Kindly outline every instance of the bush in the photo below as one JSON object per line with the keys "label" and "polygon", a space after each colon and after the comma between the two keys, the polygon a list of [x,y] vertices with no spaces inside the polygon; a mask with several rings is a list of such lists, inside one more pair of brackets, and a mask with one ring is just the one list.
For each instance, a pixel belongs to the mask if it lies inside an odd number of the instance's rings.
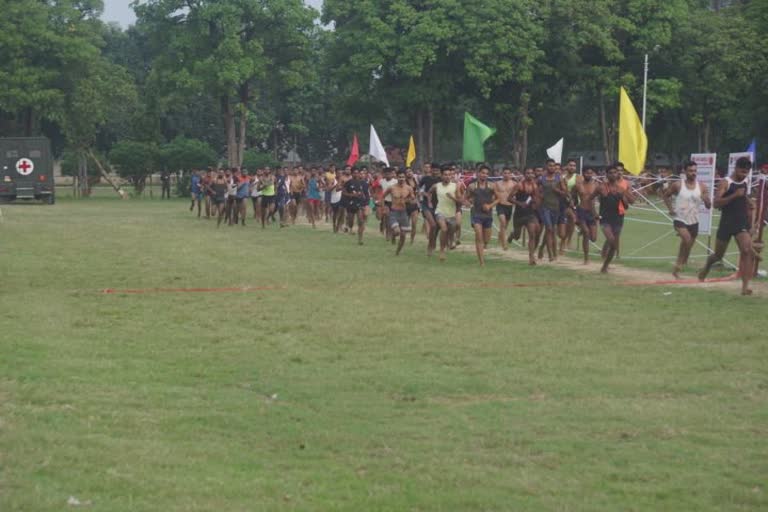
{"label": "bush", "polygon": [[265,153],[254,150],[246,150],[243,157],[242,166],[251,171],[268,166],[275,167],[279,165],[279,162],[275,160],[271,153]]}

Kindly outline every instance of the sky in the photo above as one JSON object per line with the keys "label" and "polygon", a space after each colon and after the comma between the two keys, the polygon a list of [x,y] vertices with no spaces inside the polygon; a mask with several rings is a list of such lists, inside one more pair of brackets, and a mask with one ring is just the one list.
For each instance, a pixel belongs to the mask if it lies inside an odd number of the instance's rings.
{"label": "sky", "polygon": [[[130,7],[131,0],[104,0],[104,12],[102,16],[102,20],[109,22],[118,22],[121,26],[126,27],[135,21],[135,16],[132,9]],[[306,3],[320,10],[322,4],[322,0],[305,0]]]}

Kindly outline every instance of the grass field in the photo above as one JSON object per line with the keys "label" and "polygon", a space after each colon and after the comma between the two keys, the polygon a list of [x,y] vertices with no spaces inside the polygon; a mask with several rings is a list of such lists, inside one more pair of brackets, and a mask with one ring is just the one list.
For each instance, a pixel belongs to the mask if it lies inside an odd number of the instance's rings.
{"label": "grass field", "polygon": [[[718,510],[766,510],[768,506],[768,324],[765,299],[694,288],[624,287],[613,277],[494,259],[482,270],[471,253],[451,253],[445,265],[425,258],[422,245],[407,246],[400,258],[374,233],[361,248],[348,236],[298,226],[289,228],[221,227],[192,217],[182,201],[61,200],[56,206],[2,206],[0,288],[2,339],[0,346],[0,511],[50,511],[66,509],[70,495],[100,511],[297,511]],[[101,290],[251,287],[249,292],[105,294]]]}

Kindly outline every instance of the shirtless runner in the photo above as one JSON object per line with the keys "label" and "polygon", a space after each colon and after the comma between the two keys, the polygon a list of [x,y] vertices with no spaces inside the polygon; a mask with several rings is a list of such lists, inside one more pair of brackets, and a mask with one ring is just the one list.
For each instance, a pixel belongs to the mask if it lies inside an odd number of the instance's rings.
{"label": "shirtless runner", "polygon": [[515,206],[513,217],[513,230],[507,242],[520,239],[524,227],[527,232],[527,241],[529,253],[529,265],[536,265],[536,250],[541,228],[537,213],[540,201],[540,189],[537,183],[533,168],[526,168],[523,180],[515,185],[512,190],[509,199]]}
{"label": "shirtless runner", "polygon": [[507,240],[506,230],[508,225],[512,219],[513,204],[509,199],[516,183],[512,180],[512,172],[511,168],[505,167],[503,170],[502,180],[497,182],[494,187],[497,202],[496,211],[499,218],[499,232],[498,237],[500,246],[506,251],[509,247]]}
{"label": "shirtless runner", "polygon": [[303,196],[306,189],[306,181],[301,168],[294,168],[291,173],[290,190],[290,194],[289,213],[291,221],[291,224],[295,224],[299,208],[302,202]]}
{"label": "shirtless runner", "polygon": [[395,256],[399,255],[403,247],[408,233],[411,229],[410,217],[407,210],[407,206],[416,202],[416,196],[413,188],[406,183],[406,174],[404,170],[398,170],[396,174],[397,183],[388,189],[388,197],[391,201],[389,209],[390,210],[388,218],[389,226],[392,232],[392,236],[398,238],[397,246]]}
{"label": "shirtless runner", "polygon": [[596,242],[597,238],[597,216],[595,210],[595,191],[598,185],[594,178],[595,174],[593,168],[589,167],[583,170],[582,179],[577,181],[574,187],[574,194],[578,200],[578,205],[576,208],[576,213],[577,221],[581,231],[584,260],[584,265],[588,264],[590,243]]}

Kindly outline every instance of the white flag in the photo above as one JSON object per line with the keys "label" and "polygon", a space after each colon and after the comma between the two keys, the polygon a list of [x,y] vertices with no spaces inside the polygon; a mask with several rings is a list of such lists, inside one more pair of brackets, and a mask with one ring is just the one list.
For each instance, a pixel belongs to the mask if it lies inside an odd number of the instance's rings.
{"label": "white flag", "polygon": [[388,168],[390,165],[387,158],[386,152],[377,134],[373,125],[371,125],[370,133],[369,150],[369,154],[381,162],[385,163]]}
{"label": "white flag", "polygon": [[548,157],[552,159],[557,163],[562,163],[562,154],[563,148],[564,138],[562,138],[551,147],[546,150]]}

